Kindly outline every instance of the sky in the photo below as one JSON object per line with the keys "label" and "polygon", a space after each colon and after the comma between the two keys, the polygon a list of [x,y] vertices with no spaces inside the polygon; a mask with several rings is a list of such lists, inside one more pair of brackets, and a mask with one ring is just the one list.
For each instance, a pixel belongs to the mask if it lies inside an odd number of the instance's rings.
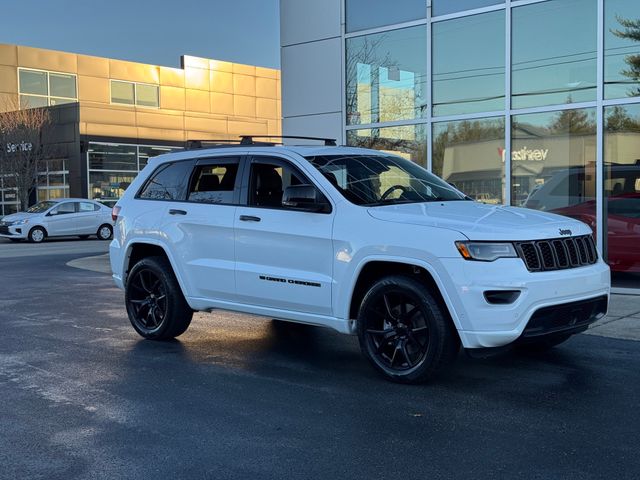
{"label": "sky", "polygon": [[174,67],[179,67],[180,56],[184,54],[272,68],[280,68],[279,47],[279,0],[0,0],[1,8],[0,43],[16,44]]}

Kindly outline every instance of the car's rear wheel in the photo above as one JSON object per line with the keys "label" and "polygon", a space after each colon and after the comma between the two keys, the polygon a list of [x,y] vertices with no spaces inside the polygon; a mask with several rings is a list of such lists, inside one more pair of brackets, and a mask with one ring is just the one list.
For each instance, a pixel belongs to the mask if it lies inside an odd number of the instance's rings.
{"label": "car's rear wheel", "polygon": [[142,336],[149,339],[160,340],[170,339],[178,336],[185,332],[190,324],[193,313],[185,299],[170,264],[166,258],[160,257],[148,257],[141,260],[132,268],[128,278],[125,290],[125,301],[128,315],[131,323],[135,330]]}
{"label": "car's rear wheel", "polygon": [[43,241],[46,237],[46,231],[41,227],[34,227],[29,231],[28,238],[31,243],[39,243]]}
{"label": "car's rear wheel", "polygon": [[104,224],[99,227],[99,228],[97,232],[97,237],[101,240],[109,240],[112,236],[113,232],[113,228],[109,225],[108,224]]}
{"label": "car's rear wheel", "polygon": [[454,327],[441,306],[422,283],[409,277],[401,276],[388,276],[374,283],[364,297],[360,307],[357,322],[357,329],[361,350],[373,366],[389,380],[404,383],[421,383],[431,378],[454,360],[459,350],[459,339]]}

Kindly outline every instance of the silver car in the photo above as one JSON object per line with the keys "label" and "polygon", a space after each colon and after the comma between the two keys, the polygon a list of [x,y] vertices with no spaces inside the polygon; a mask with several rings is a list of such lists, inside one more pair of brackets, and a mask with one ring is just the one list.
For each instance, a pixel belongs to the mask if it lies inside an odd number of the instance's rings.
{"label": "silver car", "polygon": [[95,235],[102,240],[107,240],[111,238],[113,231],[113,221],[111,215],[111,208],[93,200],[74,198],[66,198],[39,202],[26,211],[13,214],[3,217],[0,221],[0,236],[15,241],[27,239],[31,242],[38,243],[43,241],[46,237],[65,236],[77,236],[84,238]]}

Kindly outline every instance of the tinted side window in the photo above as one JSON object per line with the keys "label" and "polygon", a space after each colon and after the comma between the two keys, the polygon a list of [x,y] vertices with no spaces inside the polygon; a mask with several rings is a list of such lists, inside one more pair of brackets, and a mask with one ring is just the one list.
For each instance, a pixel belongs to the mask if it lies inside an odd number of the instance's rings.
{"label": "tinted side window", "polygon": [[88,202],[80,202],[79,205],[79,212],[91,212],[95,211],[99,209],[99,207],[98,207],[92,203]]}
{"label": "tinted side window", "polygon": [[278,162],[271,163],[265,160],[251,164],[251,169],[249,193],[249,205],[258,206],[280,208],[282,207],[282,199],[285,188],[291,185],[298,185],[310,183],[306,178],[289,166],[284,167]]}
{"label": "tinted side window", "polygon": [[181,162],[171,163],[159,167],[145,184],[137,197],[144,199],[163,200],[184,200],[185,197],[193,162],[189,161],[179,161]]}
{"label": "tinted side window", "polygon": [[192,177],[187,200],[200,203],[229,204],[234,203],[234,190],[236,178],[238,170],[238,160],[226,160],[219,163],[214,163],[197,166]]}

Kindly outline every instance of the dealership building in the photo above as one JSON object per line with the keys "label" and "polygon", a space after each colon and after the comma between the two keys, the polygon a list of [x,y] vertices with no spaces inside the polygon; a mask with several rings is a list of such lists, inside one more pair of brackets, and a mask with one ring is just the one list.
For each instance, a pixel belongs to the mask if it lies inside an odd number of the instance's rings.
{"label": "dealership building", "polygon": [[614,286],[622,292],[640,288],[640,79],[640,12],[638,0],[398,0],[280,0],[283,133],[335,137],[343,143],[393,152],[419,163],[480,201],[552,211],[580,219],[592,226],[599,248],[612,267]]}
{"label": "dealership building", "polygon": [[[185,147],[187,140],[206,139],[237,139],[241,134],[276,135],[281,134],[280,89],[280,74],[279,70],[182,55],[180,68],[175,68],[13,45],[0,44],[0,112],[18,108],[45,107],[49,109],[53,135],[50,142],[55,144],[55,158],[48,159],[42,167],[32,201],[72,196],[96,199],[108,204],[114,203],[150,157]],[[0,217],[18,210],[16,191],[5,187],[0,177]],[[21,147],[18,142],[1,146],[5,151]]]}

